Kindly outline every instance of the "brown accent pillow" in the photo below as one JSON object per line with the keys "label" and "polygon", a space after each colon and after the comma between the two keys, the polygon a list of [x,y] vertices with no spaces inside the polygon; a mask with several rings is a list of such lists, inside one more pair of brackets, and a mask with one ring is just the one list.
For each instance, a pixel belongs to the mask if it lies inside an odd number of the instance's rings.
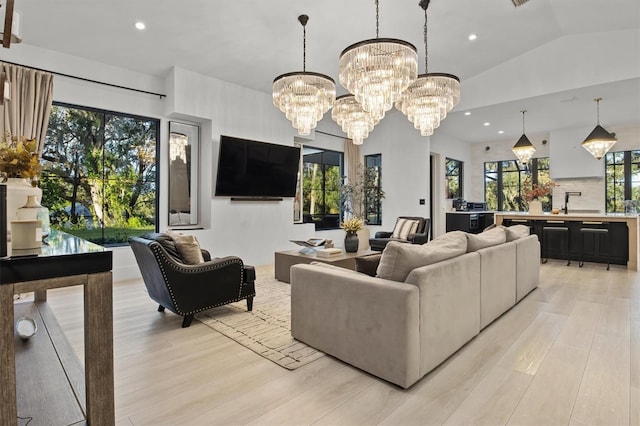
{"label": "brown accent pillow", "polygon": [[382,253],[379,253],[355,258],[356,271],[366,274],[375,278],[378,265],[381,259]]}

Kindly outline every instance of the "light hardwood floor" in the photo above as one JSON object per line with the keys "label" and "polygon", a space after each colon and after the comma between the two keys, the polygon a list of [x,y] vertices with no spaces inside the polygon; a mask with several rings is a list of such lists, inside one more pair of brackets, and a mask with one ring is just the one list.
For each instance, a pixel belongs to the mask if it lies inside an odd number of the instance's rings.
{"label": "light hardwood floor", "polygon": [[[375,424],[396,425],[433,424],[640,425],[640,274],[615,265],[607,272],[604,265],[588,264],[583,268],[551,260],[541,268],[541,286],[489,326],[448,360],[408,390],[403,390],[330,357],[325,357],[293,372],[285,370],[196,321],[187,330],[180,327],[181,319],[169,313],[159,314],[140,281],[119,282],[114,284],[114,338],[116,417],[118,425],[299,424],[338,425]],[[82,295],[80,287],[49,291],[49,301],[76,352],[82,353]],[[260,303],[259,293],[254,302]]]}

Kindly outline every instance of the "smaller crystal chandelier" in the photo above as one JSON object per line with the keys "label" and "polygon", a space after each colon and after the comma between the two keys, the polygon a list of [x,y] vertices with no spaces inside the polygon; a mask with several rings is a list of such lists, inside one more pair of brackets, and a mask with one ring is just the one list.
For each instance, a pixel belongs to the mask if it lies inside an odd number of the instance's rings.
{"label": "smaller crystal chandelier", "polygon": [[316,127],[317,123],[333,105],[335,101],[335,83],[333,79],[323,74],[311,72],[306,72],[306,27],[309,17],[301,14],[298,18],[303,27],[303,71],[287,73],[276,77],[273,84],[273,104],[279,108],[292,123],[293,127],[297,129],[300,135],[309,135],[312,129]]}
{"label": "smaller crystal chandelier", "polygon": [[369,133],[379,121],[371,116],[371,114],[363,110],[360,104],[356,101],[355,96],[351,94],[347,94],[338,97],[332,111],[332,119],[341,126],[342,130],[345,132],[355,145],[361,145],[364,139],[368,137]]}
{"label": "smaller crystal chandelier", "polygon": [[599,102],[603,98],[595,98],[594,100],[597,105],[597,124],[595,128],[581,144],[586,150],[599,160],[606,154],[617,141],[617,139],[610,133],[603,128],[599,123]]}
{"label": "smaller crystal chandelier", "polygon": [[414,127],[420,131],[422,136],[430,136],[446,116],[449,111],[460,102],[460,79],[455,75],[443,73],[428,73],[427,23],[427,10],[430,0],[421,0],[419,5],[424,11],[425,18],[424,29],[425,59],[425,74],[421,74],[405,91],[395,105],[397,109],[407,116],[410,121],[414,123]]}
{"label": "smaller crystal chandelier", "polygon": [[417,50],[412,44],[402,40],[387,38],[379,38],[379,25],[378,0],[376,0],[376,38],[358,42],[344,49],[340,56],[339,63],[339,81],[347,90],[353,94],[364,110],[369,112],[375,120],[380,120],[399,98],[403,91],[417,78]]}
{"label": "smaller crystal chandelier", "polygon": [[521,164],[526,164],[532,157],[536,150],[532,143],[530,141],[525,134],[525,116],[526,110],[521,111],[523,118],[523,133],[522,135],[512,149]]}

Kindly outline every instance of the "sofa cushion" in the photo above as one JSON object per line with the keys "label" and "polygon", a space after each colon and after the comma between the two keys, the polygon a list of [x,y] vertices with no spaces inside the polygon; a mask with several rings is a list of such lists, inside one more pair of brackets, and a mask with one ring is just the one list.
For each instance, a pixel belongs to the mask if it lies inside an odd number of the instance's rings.
{"label": "sofa cushion", "polygon": [[356,271],[364,273],[375,278],[378,265],[379,265],[382,253],[377,253],[375,254],[359,257],[355,257]]}
{"label": "sofa cushion", "polygon": [[478,234],[466,234],[467,240],[467,252],[471,252],[479,250],[483,248],[489,247],[501,244],[506,242],[506,230],[502,227],[496,227]]}
{"label": "sofa cushion", "polygon": [[506,241],[508,242],[512,241],[529,236],[530,234],[530,229],[528,226],[521,224],[516,224],[518,225],[513,225],[505,228],[506,232]]}
{"label": "sofa cushion", "polygon": [[416,232],[419,224],[419,220],[408,219],[402,218],[398,218],[391,236],[391,238],[403,240],[407,240],[409,235]]}
{"label": "sofa cushion", "polygon": [[147,233],[142,235],[142,238],[155,241],[159,243],[166,252],[180,262],[185,263],[181,256],[176,247],[175,243],[173,239],[169,234],[165,233],[154,233]]}
{"label": "sofa cushion", "polygon": [[465,253],[467,248],[467,240],[464,232],[458,231],[454,231],[445,234],[423,245],[406,244],[392,241],[388,243],[383,252],[377,270],[378,277],[395,281],[403,282],[412,270],[419,267],[431,264],[460,255]]}

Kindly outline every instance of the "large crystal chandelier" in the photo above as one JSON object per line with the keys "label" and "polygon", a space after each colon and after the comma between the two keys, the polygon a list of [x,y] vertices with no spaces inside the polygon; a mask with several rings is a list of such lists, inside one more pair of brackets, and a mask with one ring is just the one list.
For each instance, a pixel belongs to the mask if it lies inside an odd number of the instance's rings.
{"label": "large crystal chandelier", "polygon": [[599,102],[603,98],[595,98],[594,100],[597,104],[597,124],[595,128],[581,144],[586,150],[599,160],[606,154],[617,141],[614,135],[610,133],[601,126],[599,122]]}
{"label": "large crystal chandelier", "polygon": [[523,118],[523,133],[522,135],[512,149],[513,152],[519,160],[522,165],[525,165],[533,156],[536,150],[533,145],[525,134],[525,116],[526,110],[521,111]]}
{"label": "large crystal chandelier", "polygon": [[427,23],[427,8],[430,0],[421,0],[419,5],[424,11],[425,74],[421,74],[405,91],[395,105],[398,110],[402,111],[420,132],[422,136],[430,136],[446,116],[449,111],[460,102],[460,79],[455,75],[443,73],[428,73]]}
{"label": "large crystal chandelier", "polygon": [[273,104],[279,108],[292,123],[293,127],[297,129],[300,135],[309,135],[312,129],[316,127],[317,123],[333,105],[335,101],[335,83],[333,79],[323,74],[306,71],[306,27],[309,17],[301,14],[298,18],[303,27],[303,71],[287,73],[276,77],[273,84]]}
{"label": "large crystal chandelier", "polygon": [[411,44],[402,40],[386,38],[379,38],[379,25],[378,0],[376,0],[376,38],[358,42],[348,47],[341,53],[339,63],[339,81],[347,90],[353,94],[364,110],[369,112],[375,120],[380,120],[399,98],[402,92],[417,78],[417,49]]}
{"label": "large crystal chandelier", "polygon": [[332,111],[332,119],[338,123],[355,145],[361,145],[364,139],[368,137],[369,133],[380,120],[374,119],[371,114],[363,110],[361,105],[356,100],[353,94],[348,94],[338,97]]}

